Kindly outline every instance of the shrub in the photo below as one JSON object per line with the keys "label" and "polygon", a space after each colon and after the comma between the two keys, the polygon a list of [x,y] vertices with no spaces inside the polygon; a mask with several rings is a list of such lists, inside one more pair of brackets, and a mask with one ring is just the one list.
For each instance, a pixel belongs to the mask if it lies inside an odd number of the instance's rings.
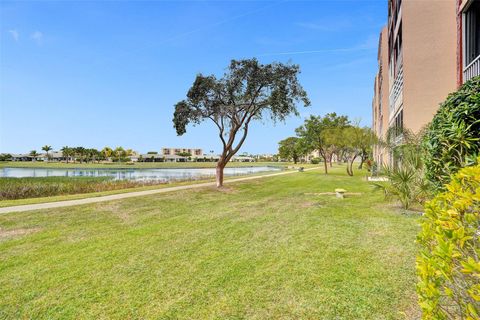
{"label": "shrub", "polygon": [[420,305],[423,310],[423,319],[480,319],[480,191],[480,164],[462,169],[453,177],[451,182],[446,186],[446,192],[440,194],[426,204],[425,220],[422,225],[422,230],[417,240],[422,246],[420,254],[417,259],[417,272],[419,280],[417,287]]}
{"label": "shrub", "polygon": [[476,77],[466,83],[456,92],[449,95],[445,101],[441,105],[437,113],[428,127],[423,142],[426,153],[425,158],[426,176],[433,184],[437,189],[442,189],[445,184],[449,182],[450,176],[468,163],[469,159],[476,158],[480,150],[480,77]]}
{"label": "shrub", "polygon": [[312,158],[310,162],[312,163],[310,164],[319,164],[320,162],[320,158]]}
{"label": "shrub", "polygon": [[403,130],[401,144],[392,142],[396,136],[392,129],[387,134],[390,141],[386,143],[394,157],[394,163],[390,165],[384,165],[382,168],[382,174],[389,179],[385,182],[372,183],[375,189],[383,191],[386,198],[399,201],[404,209],[409,209],[414,205],[423,204],[430,195],[430,187],[424,176],[424,164],[422,158],[422,149],[420,143],[423,135],[423,131],[416,134],[408,130]]}

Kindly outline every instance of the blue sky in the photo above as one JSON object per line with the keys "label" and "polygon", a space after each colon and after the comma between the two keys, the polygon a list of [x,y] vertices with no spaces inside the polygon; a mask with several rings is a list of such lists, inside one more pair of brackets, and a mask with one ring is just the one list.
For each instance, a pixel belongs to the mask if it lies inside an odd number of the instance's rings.
{"label": "blue sky", "polygon": [[370,125],[374,74],[375,76],[378,34],[386,19],[386,1],[81,1],[52,1],[2,2],[0,16],[0,152],[27,152],[48,144],[58,149],[65,145],[101,148],[105,146],[122,146],[143,152],[158,150],[163,146],[182,147],[201,147],[207,152],[211,150],[220,151],[220,144],[214,126],[208,122],[189,128],[185,136],[177,137],[172,125],[173,104],[184,98],[197,73],[221,75],[231,59],[256,57],[262,62],[291,62],[301,65],[300,79],[312,102],[312,107],[300,109],[301,117],[290,117],[285,124],[257,123],[252,127],[242,151],[253,153],[275,153],[280,140],[291,135],[309,114],[323,114],[334,111],[361,120],[364,125]]}

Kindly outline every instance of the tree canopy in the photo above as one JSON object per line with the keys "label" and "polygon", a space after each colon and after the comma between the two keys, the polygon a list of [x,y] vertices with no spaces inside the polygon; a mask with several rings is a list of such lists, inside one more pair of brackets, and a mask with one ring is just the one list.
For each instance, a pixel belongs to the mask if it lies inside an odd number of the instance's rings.
{"label": "tree canopy", "polygon": [[279,144],[278,154],[281,159],[292,160],[296,164],[301,156],[305,155],[305,147],[300,138],[296,137],[289,137],[280,141]]}
{"label": "tree canopy", "polygon": [[296,106],[300,101],[306,106],[311,105],[305,91],[298,81],[299,65],[278,63],[260,64],[256,58],[243,60],[232,60],[224,75],[220,79],[213,75],[198,74],[187,94],[187,98],[176,104],[173,119],[174,127],[178,135],[184,135],[189,124],[197,125],[206,120],[212,121],[218,129],[218,136],[221,141],[223,150],[217,165],[217,186],[223,186],[223,168],[239,150],[246,139],[251,121],[268,118],[275,122],[285,120],[290,114],[299,115]]}
{"label": "tree canopy", "polygon": [[311,115],[310,118],[306,119],[303,125],[295,130],[297,134],[300,138],[302,138],[308,151],[318,151],[324,163],[325,173],[328,173],[328,163],[331,162],[332,156],[335,152],[338,145],[339,145],[338,140],[340,136],[338,130],[350,124],[347,116],[339,116],[335,113],[330,113],[322,117]]}

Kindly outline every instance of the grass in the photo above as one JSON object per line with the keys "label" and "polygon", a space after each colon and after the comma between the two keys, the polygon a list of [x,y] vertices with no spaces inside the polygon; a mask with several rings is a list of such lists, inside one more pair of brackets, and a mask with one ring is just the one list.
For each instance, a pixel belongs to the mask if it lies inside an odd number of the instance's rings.
{"label": "grass", "polygon": [[[99,168],[147,168],[212,168],[216,166],[216,162],[157,162],[153,163],[149,162],[139,162],[127,164],[128,163],[81,163],[49,162],[42,162],[38,161],[32,162],[10,161],[0,162],[0,168],[4,167],[19,168]],[[226,166],[231,167],[267,166],[278,166],[282,167],[295,165],[293,163],[283,162],[231,162]],[[294,166],[301,166],[306,167],[317,166],[319,165],[305,164],[297,164]]]}
{"label": "grass", "polygon": [[[384,203],[382,194],[371,193],[371,187],[359,177],[348,177],[336,170],[328,177],[315,170],[307,172],[252,181],[230,185],[221,191],[208,188],[73,207],[0,215],[0,318],[71,319],[109,318],[207,319],[410,319],[418,316],[415,292],[415,237],[420,219],[413,215],[403,215]],[[351,195],[342,200],[330,195],[318,195],[340,187],[362,195]]]}

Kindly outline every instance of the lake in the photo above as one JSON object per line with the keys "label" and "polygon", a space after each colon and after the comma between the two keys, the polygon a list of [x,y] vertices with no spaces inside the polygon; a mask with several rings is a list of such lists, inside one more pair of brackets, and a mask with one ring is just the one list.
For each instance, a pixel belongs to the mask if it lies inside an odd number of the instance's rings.
{"label": "lake", "polygon": [[[164,168],[152,169],[134,168],[119,169],[99,168],[4,168],[0,168],[0,177],[51,177],[55,176],[70,177],[111,177],[118,180],[126,179],[133,180],[160,180],[164,181],[179,180],[192,180],[202,178],[215,176],[215,168],[174,168],[170,169]],[[280,171],[280,168],[265,166],[256,166],[254,167],[228,167],[224,169],[224,175],[228,176],[245,175],[263,172],[276,171]]]}

